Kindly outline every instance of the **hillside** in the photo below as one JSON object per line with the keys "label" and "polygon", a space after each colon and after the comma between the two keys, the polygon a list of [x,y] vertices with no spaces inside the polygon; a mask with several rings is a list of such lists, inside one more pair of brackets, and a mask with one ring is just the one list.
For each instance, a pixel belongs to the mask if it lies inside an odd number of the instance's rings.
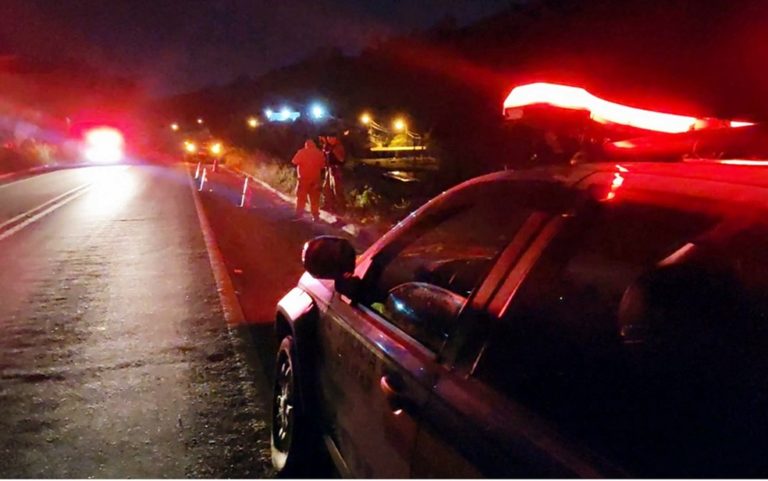
{"label": "hillside", "polygon": [[581,84],[598,95],[649,108],[700,115],[758,119],[768,115],[768,71],[759,60],[768,43],[768,34],[755,19],[768,16],[768,7],[759,1],[729,2],[721,0],[680,0],[661,3],[634,0],[619,2],[604,0],[585,2],[558,0],[511,6],[501,13],[460,29],[449,19],[424,32],[381,41],[351,58],[331,49],[324,49],[302,62],[254,79],[243,78],[224,87],[212,88],[164,100],[157,108],[164,115],[191,118],[204,112],[213,129],[235,139],[243,136],[242,118],[279,102],[303,102],[317,98],[327,100],[335,115],[354,121],[364,108],[385,114],[405,112],[419,131],[430,132],[441,153],[459,177],[508,165],[525,165],[524,136],[501,121],[500,106],[510,87],[517,83],[543,79]]}

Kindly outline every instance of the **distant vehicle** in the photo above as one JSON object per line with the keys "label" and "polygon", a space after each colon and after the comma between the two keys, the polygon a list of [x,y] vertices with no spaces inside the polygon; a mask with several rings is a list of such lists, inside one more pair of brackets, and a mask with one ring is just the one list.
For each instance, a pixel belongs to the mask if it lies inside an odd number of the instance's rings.
{"label": "distant vehicle", "polygon": [[205,164],[213,164],[213,170],[216,171],[220,160],[224,152],[223,144],[219,141],[212,139],[197,140],[189,139],[184,141],[183,145],[184,153],[184,161],[194,163],[199,162]]}
{"label": "distant vehicle", "polygon": [[107,164],[120,162],[125,156],[125,141],[123,135],[118,129],[107,126],[91,128],[84,133],[83,146],[83,156],[88,162],[100,164]]}
{"label": "distant vehicle", "polygon": [[276,329],[278,340],[271,437],[273,465],[284,475],[309,474],[314,452],[324,445],[342,475],[356,477],[754,477],[768,476],[768,163],[764,160],[698,159],[693,162],[627,162],[563,166],[494,174],[471,180],[433,199],[358,256],[347,239],[322,236],[306,243],[302,259],[307,272],[277,306]]}

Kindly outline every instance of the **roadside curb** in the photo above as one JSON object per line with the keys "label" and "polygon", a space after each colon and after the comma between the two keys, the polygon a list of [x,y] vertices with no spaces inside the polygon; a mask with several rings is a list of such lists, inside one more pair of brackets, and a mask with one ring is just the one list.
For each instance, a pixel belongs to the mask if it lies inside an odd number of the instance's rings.
{"label": "roadside curb", "polygon": [[[90,167],[97,166],[100,164],[76,163],[71,164],[46,164],[41,166],[37,166],[17,171],[9,172],[0,175],[0,181],[10,180],[6,183],[14,182],[14,178],[19,177],[23,177],[34,174],[51,172],[53,171],[71,168]],[[119,163],[114,165],[120,165]]]}
{"label": "roadside curb", "polygon": [[[285,202],[291,204],[296,204],[296,196],[286,194],[276,189],[262,180],[237,168],[233,168],[223,165],[222,169],[228,171],[233,174],[247,177],[275,195]],[[360,235],[363,229],[360,225],[346,221],[342,218],[322,209],[320,211],[320,219],[328,224],[333,225],[340,223],[344,224],[340,229],[348,234],[356,238]]]}
{"label": "roadside curb", "polygon": [[37,166],[21,170],[0,174],[0,181],[8,179],[12,179],[15,177],[22,177],[26,175],[32,174],[48,170],[52,170],[55,168],[60,167],[58,166],[45,164],[47,165]]}
{"label": "roadside curb", "polygon": [[[253,369],[248,368],[249,351],[254,351],[254,340],[245,332],[246,320],[222,254],[217,242],[212,228],[205,213],[200,194],[195,187],[192,173],[188,165],[183,167],[193,199],[211,269],[225,320],[227,334],[232,345],[238,371],[242,380],[251,380],[253,384],[245,382],[240,383],[240,388],[245,391],[248,399],[261,399],[255,391],[260,391],[269,396],[272,388],[263,366]],[[262,401],[258,401],[258,407],[268,413],[270,408],[268,404]]]}
{"label": "roadside curb", "polygon": [[235,291],[231,278],[228,273],[223,257],[217,243],[211,226],[203,209],[202,202],[195,187],[189,169],[185,168],[186,174],[188,174],[189,185],[192,192],[198,218],[209,258],[222,307],[228,328],[244,324],[245,318],[242,309],[235,293]]}

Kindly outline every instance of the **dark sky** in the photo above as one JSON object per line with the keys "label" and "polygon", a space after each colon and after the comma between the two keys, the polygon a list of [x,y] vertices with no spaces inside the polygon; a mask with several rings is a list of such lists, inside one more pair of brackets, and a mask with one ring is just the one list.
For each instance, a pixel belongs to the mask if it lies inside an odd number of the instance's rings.
{"label": "dark sky", "polygon": [[66,57],[82,59],[99,68],[137,78],[153,94],[175,93],[194,89],[208,84],[226,82],[241,74],[256,75],[298,61],[321,46],[339,46],[351,54],[366,45],[371,38],[401,33],[430,26],[451,13],[462,25],[493,13],[510,4],[511,0],[153,0],[0,0],[0,53],[57,60]]}

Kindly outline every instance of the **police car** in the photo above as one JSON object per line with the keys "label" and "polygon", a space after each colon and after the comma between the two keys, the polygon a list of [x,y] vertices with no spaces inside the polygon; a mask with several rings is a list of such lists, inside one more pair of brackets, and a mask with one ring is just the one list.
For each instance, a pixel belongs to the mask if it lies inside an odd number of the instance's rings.
{"label": "police car", "polygon": [[358,256],[347,239],[324,236],[307,242],[302,255],[306,273],[277,306],[276,330],[279,341],[273,401],[271,445],[273,465],[284,475],[313,475],[319,451],[326,450],[342,475],[356,477],[763,477],[768,475],[768,190],[768,129],[758,125],[698,133],[680,133],[607,145],[601,161],[492,174],[465,182],[427,203]]}

